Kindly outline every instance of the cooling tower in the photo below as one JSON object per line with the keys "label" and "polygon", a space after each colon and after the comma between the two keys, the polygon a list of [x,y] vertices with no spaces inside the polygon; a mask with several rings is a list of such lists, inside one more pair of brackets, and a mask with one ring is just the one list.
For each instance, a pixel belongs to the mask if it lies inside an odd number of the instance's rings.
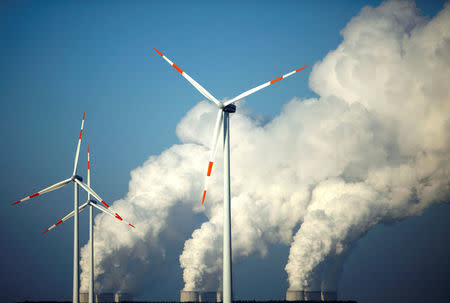
{"label": "cooling tower", "polygon": [[197,291],[186,291],[182,290],[180,293],[180,302],[199,302],[199,292]]}
{"label": "cooling tower", "polygon": [[304,301],[321,301],[321,291],[313,291],[305,290],[304,293]]}
{"label": "cooling tower", "polygon": [[81,293],[80,291],[79,296],[79,302],[82,303],[88,303],[89,299],[89,293]]}
{"label": "cooling tower", "polygon": [[287,290],[286,295],[286,301],[303,301],[304,299],[304,292],[301,290]]}
{"label": "cooling tower", "polygon": [[221,291],[218,291],[216,294],[216,302],[222,302],[223,294]]}
{"label": "cooling tower", "polygon": [[200,292],[199,295],[199,302],[216,302],[217,300],[217,293],[215,292]]}
{"label": "cooling tower", "polygon": [[115,298],[114,302],[131,302],[132,300],[132,295],[129,293],[121,293],[119,292],[115,294]]}
{"label": "cooling tower", "polygon": [[337,292],[333,291],[322,291],[321,294],[321,300],[324,301],[337,301]]}
{"label": "cooling tower", "polygon": [[96,295],[96,302],[101,303],[109,303],[114,302],[114,294],[112,293],[101,293]]}

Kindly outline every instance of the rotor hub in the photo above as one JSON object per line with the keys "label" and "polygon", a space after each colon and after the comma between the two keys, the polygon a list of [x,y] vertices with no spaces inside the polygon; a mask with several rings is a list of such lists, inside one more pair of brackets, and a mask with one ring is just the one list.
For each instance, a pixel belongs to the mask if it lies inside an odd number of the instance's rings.
{"label": "rotor hub", "polygon": [[83,180],[83,178],[82,177],[78,175],[74,175],[72,178],[72,179],[76,179],[82,182]]}
{"label": "rotor hub", "polygon": [[236,111],[236,106],[234,104],[230,104],[226,106],[223,109],[224,112],[231,113],[235,113]]}

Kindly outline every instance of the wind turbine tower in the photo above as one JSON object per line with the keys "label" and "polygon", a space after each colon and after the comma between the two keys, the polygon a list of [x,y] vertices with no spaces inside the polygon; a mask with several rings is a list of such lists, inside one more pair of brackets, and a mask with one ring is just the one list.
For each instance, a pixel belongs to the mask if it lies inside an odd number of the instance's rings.
{"label": "wind turbine tower", "polygon": [[223,235],[223,303],[232,303],[232,276],[231,217],[231,200],[230,177],[230,133],[229,129],[230,123],[229,114],[234,113],[236,109],[235,103],[240,100],[282,79],[286,78],[307,67],[305,66],[244,92],[232,99],[224,102],[220,102],[210,93],[180,68],[159,51],[155,47],[155,51],[160,55],[188,81],[205,97],[212,102],[218,107],[218,112],[214,131],[212,139],[210,158],[208,165],[207,174],[205,182],[205,187],[203,192],[202,205],[205,201],[207,189],[207,183],[212,171],[214,158],[217,148],[220,129],[223,127],[223,141],[224,163],[224,199],[223,204],[224,208]]}
{"label": "wind turbine tower", "polygon": [[[85,207],[89,205],[89,252],[90,250],[89,263],[90,270],[89,277],[89,284],[88,303],[95,303],[94,294],[94,282],[95,278],[94,273],[94,254],[93,221],[93,207],[94,207],[107,214],[113,217],[134,228],[136,227],[124,220],[118,213],[113,211],[108,204],[101,199],[97,194],[93,193],[92,194],[98,201],[102,201],[103,207],[99,205],[97,201],[90,199],[91,193],[88,191],[87,201],[78,208],[78,212],[81,212]],[[46,233],[73,216],[76,212],[72,211],[56,223],[44,231],[43,234]],[[88,161],[87,184],[90,188],[90,156],[89,145],[88,147]]]}
{"label": "wind turbine tower", "polygon": [[[78,185],[87,192],[91,194],[99,200],[102,204],[107,205],[105,201],[101,200],[100,198],[89,186],[82,182],[82,178],[76,174],[79,154],[85,118],[85,114],[84,112],[75,156],[73,173],[70,177],[33,194],[12,203],[12,205],[16,205],[25,201],[61,188],[71,182],[74,182],[74,208],[73,212],[74,220],[74,241],[73,264],[73,303],[79,303],[79,291],[78,293],[79,285],[79,253],[78,222]],[[63,222],[61,220],[54,225],[58,225]]]}

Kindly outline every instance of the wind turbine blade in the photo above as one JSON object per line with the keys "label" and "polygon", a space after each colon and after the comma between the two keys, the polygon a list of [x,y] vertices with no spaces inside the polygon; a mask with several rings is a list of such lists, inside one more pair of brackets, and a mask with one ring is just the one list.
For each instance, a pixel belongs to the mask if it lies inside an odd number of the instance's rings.
{"label": "wind turbine blade", "polygon": [[159,51],[155,48],[154,49],[158,54],[162,56],[164,60],[168,62],[171,65],[188,81],[205,97],[209,100],[213,102],[218,106],[220,106],[221,102],[220,102],[211,94],[204,88],[198,83],[193,79],[185,72],[175,64]]}
{"label": "wind turbine blade", "polygon": [[113,217],[134,228],[135,228],[135,226],[128,222],[123,219],[118,213],[113,211],[109,208],[108,209],[104,209],[104,208],[94,203],[91,203],[91,205],[95,207],[101,211]]}
{"label": "wind turbine blade", "polygon": [[299,71],[304,69],[308,67],[309,66],[305,66],[284,75],[265,83],[260,85],[241,94],[228,101],[224,102],[224,106],[226,106],[246,97],[278,81],[288,77],[298,72]]}
{"label": "wind turbine blade", "polygon": [[109,205],[93,190],[87,185],[79,180],[78,179],[74,179],[74,181],[80,185],[86,192],[90,193],[90,194],[107,208],[109,208]]}
{"label": "wind turbine blade", "polygon": [[58,189],[64,186],[72,180],[71,178],[64,180],[48,187],[44,189],[26,197],[11,204],[11,205],[15,205],[27,200],[38,196],[44,194]]}
{"label": "wind turbine blade", "polygon": [[[88,159],[87,166],[87,184],[90,188],[90,155],[89,144],[88,146],[88,150],[87,161]],[[90,194],[88,191],[87,198],[89,202],[90,199]]]}
{"label": "wind turbine blade", "polygon": [[202,200],[202,205],[204,204],[206,196],[207,188],[208,181],[211,175],[215,156],[217,151],[217,148],[219,140],[218,140],[221,128],[222,128],[223,120],[223,111],[219,108],[218,112],[212,139],[208,166],[207,173],[205,178],[205,182]]}
{"label": "wind turbine blade", "polygon": [[[56,223],[55,224],[51,226],[43,232],[41,233],[44,234],[46,233],[57,226],[62,223],[74,216],[74,211],[72,211]],[[89,201],[87,201],[87,202],[80,206],[79,207],[78,211],[81,212],[89,203]]]}
{"label": "wind turbine blade", "polygon": [[100,208],[96,205],[93,203],[90,204],[94,206],[97,208],[107,212],[112,216],[121,221],[123,221],[127,224],[134,228],[136,227],[133,225],[123,220],[123,218],[117,213],[111,210],[110,211],[110,206],[94,191],[88,186],[82,182],[77,179],[74,179],[83,189],[89,193],[99,201],[106,207],[106,209]]}
{"label": "wind turbine blade", "polygon": [[85,116],[85,112],[84,112],[82,121],[80,133],[78,142],[77,147],[75,158],[74,165],[73,174],[71,175],[75,175],[76,173],[78,159],[79,155],[80,147],[82,136],[83,129],[84,125]]}

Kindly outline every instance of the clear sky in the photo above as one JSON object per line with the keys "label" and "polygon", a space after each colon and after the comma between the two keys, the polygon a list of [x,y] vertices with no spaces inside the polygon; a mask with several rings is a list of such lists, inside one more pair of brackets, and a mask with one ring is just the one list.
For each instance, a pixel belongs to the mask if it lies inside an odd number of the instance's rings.
{"label": "clear sky", "polygon": [[[68,187],[15,208],[10,203],[71,175],[82,114],[86,110],[85,141],[92,147],[92,186],[110,201],[121,198],[128,192],[129,172],[141,164],[151,155],[157,155],[178,141],[174,129],[187,111],[204,98],[197,92],[153,51],[153,46],[159,49],[218,98],[231,97],[280,75],[305,65],[312,65],[338,46],[341,40],[340,30],[366,5],[377,6],[382,1],[248,1],[244,2],[126,1],[93,1],[80,3],[76,1],[1,1],[0,6],[0,97],[2,118],[0,122],[1,210],[1,301],[26,300],[70,300],[72,288],[72,226],[68,224],[44,238],[40,233],[72,208],[72,188]],[[449,283],[450,223],[450,205],[440,205],[427,210],[423,216],[411,218],[391,226],[378,226],[358,242],[345,266],[340,292],[347,299],[357,299],[363,302],[380,302],[398,294],[415,302],[430,296],[444,301],[450,299],[445,290]],[[287,286],[284,268],[289,249],[280,246],[274,248],[264,260],[252,257],[242,262],[242,266],[234,270],[235,281],[241,281],[234,291],[237,299],[278,299],[283,297]],[[255,114],[270,118],[277,115],[284,103],[295,97],[305,98],[315,96],[308,86],[309,69],[247,98],[247,105]],[[183,283],[179,268],[161,288],[155,289],[149,286],[148,296],[142,299],[177,300]],[[424,1],[415,1],[424,15],[433,16],[443,7],[444,1]],[[87,242],[87,217],[85,213],[81,218],[80,245]],[[79,171],[84,173],[87,147],[84,143],[81,149]],[[259,276],[262,280],[255,281],[249,276]]]}

